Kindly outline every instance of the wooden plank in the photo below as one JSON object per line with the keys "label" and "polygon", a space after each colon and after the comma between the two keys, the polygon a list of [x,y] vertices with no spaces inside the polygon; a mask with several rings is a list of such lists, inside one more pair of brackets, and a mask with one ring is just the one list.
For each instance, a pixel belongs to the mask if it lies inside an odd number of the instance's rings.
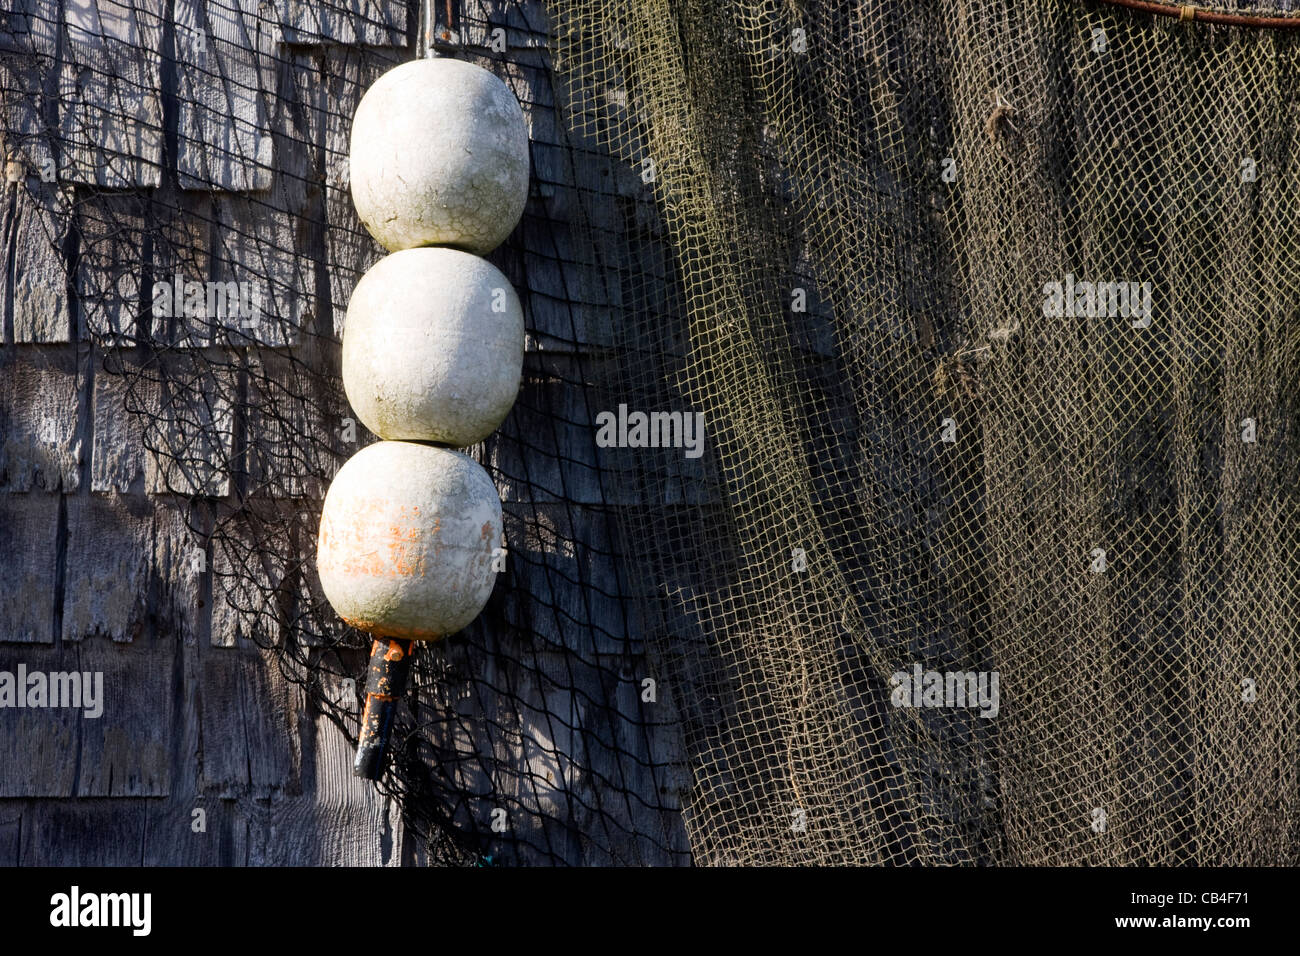
{"label": "wooden plank", "polygon": [[255,564],[236,563],[225,548],[217,548],[214,552],[212,597],[213,603],[210,642],[214,647],[233,648],[251,642],[266,643],[268,629],[278,634],[281,625],[272,615],[274,609],[266,602],[267,595],[275,593],[281,579],[278,575],[273,581],[265,577],[261,566],[279,563],[264,557]]}
{"label": "wooden plank", "polygon": [[[138,196],[100,196],[96,202],[80,204],[76,209],[75,224],[79,239],[79,258],[76,279],[76,293],[87,335],[104,345],[133,340],[152,334],[149,317],[152,300],[146,303],[141,252],[152,247],[156,240],[146,228],[145,206]],[[169,264],[165,272],[174,272],[174,265]]]}
{"label": "wooden plank", "polygon": [[[216,800],[201,796],[189,803],[173,801],[149,813],[142,840],[145,866],[359,866],[398,865],[403,842],[400,814],[395,803],[377,800],[379,813],[367,806],[319,806],[310,795],[259,802],[247,797],[236,800]],[[195,832],[194,809],[203,809],[205,832]]]}
{"label": "wooden plank", "polygon": [[210,630],[210,549],[207,539],[209,529],[206,521],[192,528],[190,518],[191,506],[186,500],[159,496],[153,498],[153,520],[149,582],[150,595],[148,602],[153,633],[194,646],[207,641]]}
{"label": "wooden plank", "polygon": [[[631,690],[634,697],[619,709],[622,714],[633,714],[631,707],[639,707],[639,713],[620,727],[619,733],[645,740],[652,774],[635,789],[641,798],[654,805],[658,823],[663,829],[655,831],[665,863],[673,865],[691,865],[691,846],[683,816],[683,804],[694,783],[693,767],[688,752],[680,702],[686,698],[658,662],[658,655],[654,653],[636,661],[632,670],[634,686],[623,690]],[[656,680],[655,701],[644,701],[645,688],[638,678],[651,677]],[[618,746],[626,750],[632,746],[625,738]]]}
{"label": "wooden plank", "polygon": [[15,816],[15,809],[10,809],[0,820],[0,866],[11,867],[17,867],[19,862],[22,820],[20,812]]}
{"label": "wooden plank", "polygon": [[0,196],[0,222],[4,223],[0,238],[0,300],[12,316],[12,332],[6,330],[2,339],[23,342],[69,342],[75,329],[67,297],[67,274],[62,251],[67,234],[67,216],[56,183],[41,178],[54,176],[54,164],[41,115],[44,108],[41,71],[26,58],[0,56],[0,114],[5,119],[0,138],[5,177]]}
{"label": "wooden plank", "polygon": [[507,804],[510,839],[519,843],[503,845],[493,860],[525,864],[531,862],[529,854],[537,854],[534,861],[579,865],[584,834],[578,829],[576,797],[588,789],[586,739],[581,731],[587,704],[571,675],[554,683],[538,672],[535,656],[513,674],[507,688],[511,697],[503,710],[507,715],[509,732],[498,737],[499,766],[495,769],[497,796]]}
{"label": "wooden plank", "polygon": [[315,567],[315,545],[320,513],[320,503],[295,499],[256,497],[245,499],[239,517],[223,522],[220,536],[213,542],[212,619],[211,644],[221,647],[243,646],[251,642],[260,646],[298,641],[308,646],[336,645],[346,631],[322,593]]}
{"label": "wooden plank", "polygon": [[41,177],[43,172],[52,181],[56,167],[53,162],[51,144],[43,118],[48,104],[44,88],[49,61],[43,57],[0,52],[0,116],[3,120],[0,139],[0,157],[4,162],[7,181],[14,181],[18,175]]}
{"label": "wooden plank", "polygon": [[13,341],[20,343],[59,343],[73,341],[77,332],[67,293],[68,273],[62,253],[66,232],[66,215],[50,189],[29,177],[27,190],[14,189],[13,210],[6,246],[12,246],[12,257],[5,260],[10,266],[6,268],[0,295],[12,297]]}
{"label": "wooden plank", "polygon": [[611,320],[615,312],[603,302],[606,283],[594,281],[592,274],[600,265],[584,258],[567,223],[542,216],[527,210],[510,244],[497,250],[491,258],[507,277],[521,300],[528,334],[526,348],[531,351],[562,352],[591,351],[611,347],[617,342]]}
{"label": "wooden plank", "polygon": [[493,31],[500,27],[505,30],[505,55],[515,58],[524,50],[546,48],[550,46],[550,23],[543,3],[538,0],[460,0],[459,11],[461,24],[460,38],[463,45],[473,48],[488,48],[493,41]]}
{"label": "wooden plank", "polygon": [[20,864],[26,866],[77,866],[118,867],[139,866],[142,861],[143,837],[152,806],[144,801],[93,800],[62,801],[42,800],[25,802],[20,850]]}
{"label": "wooden plank", "polygon": [[78,706],[0,709],[3,742],[0,747],[0,796],[72,797],[77,796],[158,796],[167,793],[170,762],[173,645],[169,640],[141,641],[128,646],[99,639],[35,651],[0,648],[0,670],[15,673],[21,663],[29,673],[42,672],[49,686],[50,674],[77,672],[83,680],[88,673],[95,694],[81,697]]}
{"label": "wooden plank", "polygon": [[78,422],[81,382],[75,354],[70,347],[47,346],[25,346],[0,359],[0,491],[76,491],[80,483],[80,468],[83,451]]}
{"label": "wooden plank", "polygon": [[[14,811],[21,813],[21,864],[31,866],[158,866],[196,865],[237,866],[246,863],[247,814],[238,804],[198,800],[175,795],[169,798],[136,801],[105,798],[82,798],[74,801],[50,799],[15,801]],[[206,832],[194,832],[194,808],[204,808]]]}
{"label": "wooden plank", "polygon": [[[67,797],[75,792],[78,772],[77,745],[84,724],[94,723],[84,707],[28,707],[0,706],[0,798],[39,797]],[[51,700],[49,695],[50,675],[84,670],[75,651],[49,646],[0,646],[0,674],[8,675],[0,680],[13,680],[15,693],[24,693],[26,702],[31,702],[32,677],[39,673],[45,684],[47,705]],[[86,704],[84,697],[75,703]],[[26,686],[19,685],[20,676]]]}
{"label": "wooden plank", "polygon": [[[545,849],[550,841],[561,844],[561,859],[576,863],[576,850],[562,823],[549,826],[534,810],[537,801],[528,778],[528,758],[534,759],[547,800],[564,802],[563,781],[547,763],[562,760],[566,769],[570,761],[544,742],[528,746],[516,703],[529,676],[511,654],[502,652],[493,629],[483,633],[476,624],[473,632],[420,651],[435,672],[447,666],[455,677],[447,686],[436,682],[421,702],[417,716],[424,747],[418,752],[430,763],[436,792],[455,794],[446,807],[459,831],[475,838],[483,856],[490,856],[496,866],[525,862],[554,862],[541,852],[530,853],[530,845]],[[497,819],[506,824],[504,833],[492,828]]]}
{"label": "wooden plank", "polygon": [[173,794],[165,801],[150,801],[140,840],[142,856],[141,864],[145,866],[241,866],[246,864],[247,847],[248,813],[238,802],[210,799],[194,794]]}
{"label": "wooden plank", "polygon": [[157,392],[150,380],[141,376],[140,367],[122,355],[108,355],[97,350],[94,358],[95,364],[92,408],[91,488],[92,492],[137,495],[143,494],[145,486],[144,422],[141,409],[157,404]]}
{"label": "wooden plank", "polygon": [[330,47],[320,57],[299,57],[294,70],[306,104],[310,141],[322,144],[319,174],[325,189],[325,256],[335,337],[342,338],[349,298],[362,275],[385,255],[385,251],[369,234],[358,218],[350,196],[349,141],[352,118],[360,99],[375,80],[398,62],[379,56],[360,57],[355,49]]}
{"label": "wooden plank", "polygon": [[250,317],[232,315],[214,322],[218,335],[217,344],[285,346],[297,342],[304,324],[314,313],[315,274],[313,262],[301,247],[298,238],[301,229],[305,186],[301,181],[281,177],[269,195],[256,197],[224,196],[214,199],[213,281],[246,283],[251,298],[257,302],[256,314]]}
{"label": "wooden plank", "polygon": [[[571,351],[609,347],[615,343],[611,301],[619,286],[611,281],[596,249],[578,240],[576,229],[586,216],[571,136],[557,106],[549,53],[542,49],[530,54],[518,45],[511,48],[508,63],[495,56],[471,56],[467,59],[503,78],[523,107],[530,138],[530,191],[521,222],[508,241],[489,257],[511,280],[525,308],[530,350]],[[491,27],[511,23],[506,36],[545,45],[546,17],[538,4],[526,4],[527,10],[490,4]],[[607,177],[599,182],[604,195],[603,210],[615,210],[613,181]],[[476,25],[471,11],[465,17],[471,33],[490,28]],[[581,188],[590,188],[589,180],[581,183]]]}
{"label": "wooden plank", "polygon": [[[677,811],[683,760],[680,740],[651,746],[652,735],[677,732],[672,713],[654,716],[640,698],[644,662],[635,657],[590,659],[577,654],[503,645],[498,636],[510,632],[496,621],[427,653],[444,659],[474,686],[446,686],[449,699],[425,697],[419,716],[421,732],[432,746],[427,754],[450,779],[446,785],[456,792],[456,825],[476,833],[495,865],[681,864],[690,859]],[[503,810],[507,829],[501,833],[491,825]]]}
{"label": "wooden plank", "polygon": [[56,52],[58,35],[62,24],[57,6],[45,0],[8,0],[3,30],[0,30],[0,50],[37,58],[44,64],[51,62]]}
{"label": "wooden plank", "polygon": [[576,683],[583,706],[579,714],[585,764],[581,787],[572,809],[577,829],[585,836],[582,865],[669,865],[689,862],[689,850],[680,819],[677,794],[684,759],[678,726],[671,719],[669,687],[654,685],[655,702],[645,701],[642,680],[652,674],[644,656],[583,662],[579,665],[558,656],[549,656],[542,661],[550,681]]}
{"label": "wooden plank", "polygon": [[[25,865],[64,866],[237,866],[247,864],[248,811],[237,803],[174,795],[168,798],[137,801],[103,798],[82,798],[74,801],[45,799],[14,802],[14,810],[22,814],[21,862]],[[204,810],[203,832],[194,831],[196,807]],[[112,846],[99,845],[107,840]]]}
{"label": "wooden plank", "polygon": [[80,642],[80,670],[103,673],[103,716],[79,721],[80,751],[77,797],[163,797],[170,791],[175,701],[182,691],[178,644],[169,633],[125,644],[96,638]]}
{"label": "wooden plank", "polygon": [[261,646],[287,639],[283,631],[286,614],[292,611],[284,606],[293,582],[286,583],[286,564],[283,555],[290,547],[284,522],[286,515],[278,514],[279,508],[259,503],[246,506],[242,520],[226,523],[220,539],[213,544],[212,625],[210,644],[230,648],[251,643]]}
{"label": "wooden plank", "polygon": [[148,452],[146,463],[146,488],[150,494],[169,493],[185,496],[221,497],[229,493],[235,405],[237,392],[236,376],[227,354],[220,363],[221,355],[176,355],[169,363],[159,387],[158,408],[148,417],[145,439]]}
{"label": "wooden plank", "polygon": [[63,6],[67,40],[59,70],[60,142],[59,180],[107,188],[156,186],[160,184],[162,155],[161,56],[162,21],[165,7],[163,0],[94,0],[84,4],[70,4]]}
{"label": "wooden plank", "polygon": [[305,364],[300,357],[264,351],[248,355],[245,363],[247,398],[244,434],[248,493],[264,497],[322,500],[329,480],[321,477],[334,474],[345,459],[322,441],[318,402],[324,390],[316,371]]}
{"label": "wooden plank", "polygon": [[[302,853],[311,855],[316,862],[334,865],[374,866],[401,866],[406,835],[401,822],[401,808],[397,803],[380,794],[373,784],[356,778],[351,771],[355,752],[346,738],[330,720],[314,710],[310,715],[309,733],[305,736],[306,789],[312,804],[312,822],[304,829]],[[310,846],[312,839],[319,841],[316,847]]]}
{"label": "wooden plank", "polygon": [[[306,743],[313,783],[306,793],[286,793],[282,780],[263,772],[277,770],[274,749],[285,747],[285,738],[271,736],[283,720],[294,726],[303,718],[301,693],[283,686],[274,667],[252,655],[223,656],[204,662],[202,673],[217,676],[217,696],[203,703],[206,732],[190,759],[202,753],[204,775],[213,770],[212,747],[216,742],[234,784],[222,798],[181,789],[148,804],[85,798],[74,803],[46,801],[20,804],[29,831],[22,860],[52,864],[175,865],[397,865],[402,857],[402,834],[399,808],[350,775],[351,759],[345,739],[319,715],[304,725],[314,727]],[[130,854],[96,846],[95,832],[108,833],[114,842],[130,844]],[[123,808],[142,808],[147,811],[122,831]],[[194,808],[204,809],[204,832],[195,832]],[[262,750],[251,754],[241,749],[251,744]],[[270,716],[276,727],[258,723]],[[104,826],[105,815],[113,817],[113,826]],[[71,839],[87,846],[64,846]]]}
{"label": "wooden plank", "polygon": [[305,45],[330,44],[348,46],[407,47],[407,4],[401,0],[338,0],[327,5],[309,0],[276,0],[276,8],[282,20],[282,38],[285,43]]}
{"label": "wooden plank", "polygon": [[273,142],[271,132],[271,116],[277,94],[278,72],[275,61],[275,40],[279,24],[264,15],[271,8],[260,0],[177,0],[175,5],[177,74],[179,106],[178,175],[181,189],[238,191],[269,190],[273,179]]}
{"label": "wooden plank", "polygon": [[368,806],[321,806],[306,798],[274,804],[268,809],[249,805],[248,843],[246,866],[396,866],[401,862],[400,811],[391,800],[374,809]]}
{"label": "wooden plank", "polygon": [[299,630],[299,640],[307,646],[332,648],[340,646],[348,636],[348,629],[338,617],[324,594],[316,568],[315,560],[321,508],[314,502],[311,507],[298,510],[296,537],[299,561],[294,579],[295,586],[292,593],[295,613],[304,624]]}
{"label": "wooden plank", "polygon": [[504,502],[549,503],[567,501],[580,504],[606,503],[608,489],[602,486],[599,464],[604,450],[596,447],[595,413],[589,393],[577,384],[554,377],[530,377],[526,376],[512,409],[498,431],[484,441],[486,460]]}
{"label": "wooden plank", "polygon": [[65,579],[69,583],[64,594],[61,637],[65,642],[103,636],[117,642],[129,642],[144,634],[153,609],[149,607],[150,560],[153,529],[152,504],[141,497],[70,496],[66,501],[68,533]]}
{"label": "wooden plank", "polygon": [[[235,800],[217,800],[200,796],[189,802],[174,801],[148,815],[144,837],[144,865],[265,866],[399,866],[404,838],[397,804],[378,798],[373,792],[367,804],[321,805],[310,795],[259,801],[246,797]],[[194,809],[203,809],[205,832],[195,832]]]}
{"label": "wooden plank", "polygon": [[288,685],[274,666],[268,666],[256,653],[217,654],[204,659],[200,718],[201,762],[200,793],[225,800],[249,794],[256,799],[271,799],[278,795],[301,794],[301,748],[297,724],[298,692]]}
{"label": "wooden plank", "polygon": [[6,587],[0,589],[0,642],[35,643],[52,644],[56,579],[59,560],[58,542],[60,502],[58,496],[0,494],[0,553],[7,556]]}
{"label": "wooden plank", "polygon": [[214,215],[212,198],[206,194],[183,193],[163,201],[149,201],[142,210],[151,222],[139,251],[118,246],[115,252],[119,258],[109,263],[98,261],[93,265],[101,270],[121,262],[133,264],[142,258],[148,263],[148,285],[140,290],[145,316],[139,324],[157,345],[181,348],[198,348],[221,343],[228,314],[239,306],[239,294],[230,297],[228,288],[212,286],[213,260],[211,249]]}

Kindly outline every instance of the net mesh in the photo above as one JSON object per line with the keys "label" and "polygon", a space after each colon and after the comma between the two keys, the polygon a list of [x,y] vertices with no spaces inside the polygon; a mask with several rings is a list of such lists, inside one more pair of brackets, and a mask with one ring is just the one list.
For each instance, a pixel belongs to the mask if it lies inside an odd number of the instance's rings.
{"label": "net mesh", "polygon": [[[475,450],[503,494],[509,560],[488,609],[469,630],[419,654],[386,779],[430,863],[1294,864],[1297,860],[1297,489],[1300,485],[1300,281],[1295,198],[1300,165],[1297,41],[1290,32],[1187,24],[1098,3],[743,0],[516,0],[453,5],[458,53],[506,78],[529,116],[533,179],[524,222],[492,258],[519,291],[530,335],[522,392],[503,428]],[[124,438],[148,449],[147,468],[101,479],[181,508],[206,561],[213,643],[252,641],[352,737],[368,637],[339,625],[314,579],[315,529],[328,479],[370,436],[350,419],[338,372],[347,295],[382,252],[356,220],[347,191],[347,128],[364,89],[414,50],[419,4],[98,1],[87,5],[21,0],[0,29],[6,173],[29,210],[5,226],[36,231],[40,253],[61,270],[96,371],[131,410]],[[596,415],[618,407],[704,414],[707,449],[597,447]],[[997,707],[897,705],[902,674],[999,675]],[[256,316],[184,307],[193,280],[260,297]],[[1290,15],[1284,2],[1216,7]],[[9,342],[32,321],[6,316]]]}
{"label": "net mesh", "polygon": [[[720,471],[721,513],[665,527],[651,514],[633,536],[652,543],[656,574],[701,620],[703,639],[687,653],[669,635],[660,648],[687,700],[682,712],[697,785],[686,812],[697,861],[1088,864],[1279,863],[1296,860],[1296,469],[1297,465],[1296,46],[1291,34],[1187,25],[1087,3],[558,3],[565,68],[585,95],[572,121],[632,163],[654,162],[654,188],[680,271],[686,334],[677,361],[638,356],[628,374],[649,393],[670,383],[706,416]],[[923,671],[1000,674],[1000,709],[895,707],[893,676]],[[1147,300],[1049,312],[1047,291],[1077,283],[1138,283]],[[627,318],[631,342],[656,340],[653,287]]]}

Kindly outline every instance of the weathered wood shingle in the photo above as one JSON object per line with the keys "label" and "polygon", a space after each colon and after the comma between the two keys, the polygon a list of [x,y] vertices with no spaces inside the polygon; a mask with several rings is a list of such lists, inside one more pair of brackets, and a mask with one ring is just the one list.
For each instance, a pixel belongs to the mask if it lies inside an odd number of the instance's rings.
{"label": "weathered wood shingle", "polygon": [[156,408],[150,409],[145,441],[149,450],[146,466],[146,488],[152,494],[164,493],[221,497],[229,492],[234,422],[235,370],[220,362],[206,362],[202,356],[179,355],[173,358],[169,376],[160,383]]}
{"label": "weathered wood shingle", "polygon": [[75,586],[65,592],[62,617],[62,639],[66,642],[101,636],[120,642],[135,640],[144,632],[147,623],[153,511],[151,503],[141,497],[71,496],[66,500],[68,536],[64,574]]}
{"label": "weathered wood shingle", "polygon": [[0,454],[0,491],[22,492],[37,491],[75,491],[79,488],[83,443],[78,424],[81,379],[76,355],[66,347],[24,347],[0,359]]}
{"label": "weathered wood shingle", "polygon": [[[149,238],[146,228],[146,207],[138,195],[124,194],[119,196],[102,197],[95,202],[78,205],[73,216],[78,242],[78,260],[74,286],[88,335],[106,345],[132,339],[149,330],[151,302],[145,303],[144,265],[146,252],[154,247],[156,240]],[[170,259],[160,271],[164,275],[174,273],[179,265]]]}
{"label": "weathered wood shingle", "polygon": [[138,409],[157,402],[156,392],[147,380],[141,377],[138,363],[121,354],[106,358],[103,353],[97,353],[93,387],[92,416],[91,490],[97,493],[143,495],[145,480],[144,424]]}
{"label": "weathered wood shingle", "polygon": [[204,660],[200,688],[201,768],[200,791],[207,795],[226,799],[248,794],[260,800],[279,794],[301,793],[300,768],[301,759],[296,712],[300,701],[276,670],[266,668],[259,656],[246,652],[215,653]]}
{"label": "weathered wood shingle", "polygon": [[507,549],[505,574],[497,589],[500,611],[504,620],[522,632],[531,633],[538,645],[565,649],[581,659],[593,660],[600,656],[641,655],[644,651],[635,603],[625,600],[638,582],[630,581],[621,565],[621,550],[613,515],[596,509],[574,509],[561,504],[509,503],[503,508]]}
{"label": "weathered wood shingle", "polygon": [[305,45],[325,44],[404,47],[406,43],[408,5],[401,0],[333,0],[323,3],[306,0],[276,0],[276,7],[282,19],[282,36],[285,43]]}
{"label": "weathered wood shingle", "polygon": [[211,319],[219,344],[280,346],[296,343],[302,326],[315,309],[313,264],[299,250],[301,199],[282,194],[279,186],[270,195],[249,198],[232,196],[215,201],[214,278],[222,282],[248,283],[257,308],[249,315],[229,314]]}
{"label": "weathered wood shingle", "polygon": [[121,188],[158,185],[161,179],[162,155],[161,50],[165,4],[162,0],[91,0],[87,3],[64,5],[66,42],[61,60],[58,86],[60,154],[59,180],[100,187]]}
{"label": "weathered wood shingle", "polygon": [[313,156],[313,176],[318,176],[324,187],[324,216],[326,228],[324,239],[325,265],[333,314],[333,333],[341,338],[345,326],[347,305],[356,284],[367,269],[385,255],[385,250],[373,239],[359,221],[350,196],[350,170],[348,159],[352,116],[366,89],[391,66],[399,61],[395,55],[392,64],[359,57],[354,49],[328,47],[320,56],[296,56],[294,73],[304,102],[308,139],[321,147]]}
{"label": "weathered wood shingle", "polygon": [[0,202],[0,253],[3,266],[0,270],[0,301],[11,303],[11,321],[6,323],[4,338],[15,342],[54,343],[72,341],[75,332],[73,316],[68,299],[63,256],[67,227],[53,184],[44,182],[36,174],[26,174],[20,181],[5,184]]}
{"label": "weathered wood shingle", "polygon": [[272,56],[280,29],[272,6],[262,0],[177,0],[175,7],[175,42],[180,131],[177,163],[181,189],[217,190],[238,192],[271,188],[274,170],[271,119],[277,96],[278,71]]}
{"label": "weathered wood shingle", "polygon": [[8,585],[0,590],[0,642],[50,643],[54,640],[53,623],[57,599],[53,587],[57,572],[60,501],[54,495],[17,495],[0,493],[0,562]]}
{"label": "weathered wood shingle", "polygon": [[[78,788],[78,742],[82,724],[88,722],[82,710],[60,707],[8,707],[0,709],[0,798],[33,797],[66,798],[73,796]],[[78,653],[74,650],[50,646],[0,645],[0,671],[14,681],[16,691],[26,695],[29,688],[17,684],[18,678],[38,672],[48,678],[50,674],[84,670]]]}
{"label": "weathered wood shingle", "polygon": [[77,723],[80,752],[76,796],[155,797],[168,795],[171,785],[171,751],[176,742],[173,710],[179,688],[175,667],[179,651],[169,635],[124,644],[98,639],[82,642],[79,658],[80,670],[103,674],[103,714],[97,719],[80,718]]}

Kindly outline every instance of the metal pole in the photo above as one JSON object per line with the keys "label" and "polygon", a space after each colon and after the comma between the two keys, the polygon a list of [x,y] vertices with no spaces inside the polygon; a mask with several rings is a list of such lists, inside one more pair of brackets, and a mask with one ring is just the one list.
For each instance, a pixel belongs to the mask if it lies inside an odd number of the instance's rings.
{"label": "metal pole", "polygon": [[[450,48],[456,46],[457,37],[455,31],[459,21],[455,0],[421,0],[420,13],[420,27],[417,42],[417,58],[435,58],[441,55],[439,47]],[[444,20],[440,28],[435,11],[439,9],[439,2]]]}
{"label": "metal pole", "polygon": [[435,19],[433,11],[433,0],[421,0],[420,11],[420,24],[417,42],[417,58],[435,58],[437,55],[433,41],[435,26]]}

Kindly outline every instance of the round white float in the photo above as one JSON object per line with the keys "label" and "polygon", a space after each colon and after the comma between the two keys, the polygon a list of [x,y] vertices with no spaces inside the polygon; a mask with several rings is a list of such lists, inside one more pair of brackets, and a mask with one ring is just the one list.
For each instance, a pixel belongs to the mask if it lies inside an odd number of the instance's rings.
{"label": "round white float", "polygon": [[519,300],[505,276],[484,259],[450,248],[417,248],[391,254],[374,265],[358,283],[349,302],[343,339],[342,376],[349,402],[361,420],[374,434],[388,440],[415,440],[462,446],[480,441],[496,429],[512,407],[518,393],[524,350],[524,322]]}
{"label": "round white float", "polygon": [[351,193],[357,212],[371,234],[390,252],[425,245],[451,245],[484,255],[506,239],[520,219],[528,193],[529,161],[527,126],[518,101],[500,78],[477,66],[453,59],[437,58],[409,61],[383,74],[364,95],[353,118],[350,146]]}
{"label": "round white float", "polygon": [[324,502],[318,545],[317,566],[324,593],[339,616],[353,626],[376,635],[407,639],[434,640],[460,631],[478,615],[489,598],[495,578],[491,557],[502,536],[502,509],[492,481],[480,465],[461,452],[410,442],[381,442],[362,449],[344,464],[330,485]]}

